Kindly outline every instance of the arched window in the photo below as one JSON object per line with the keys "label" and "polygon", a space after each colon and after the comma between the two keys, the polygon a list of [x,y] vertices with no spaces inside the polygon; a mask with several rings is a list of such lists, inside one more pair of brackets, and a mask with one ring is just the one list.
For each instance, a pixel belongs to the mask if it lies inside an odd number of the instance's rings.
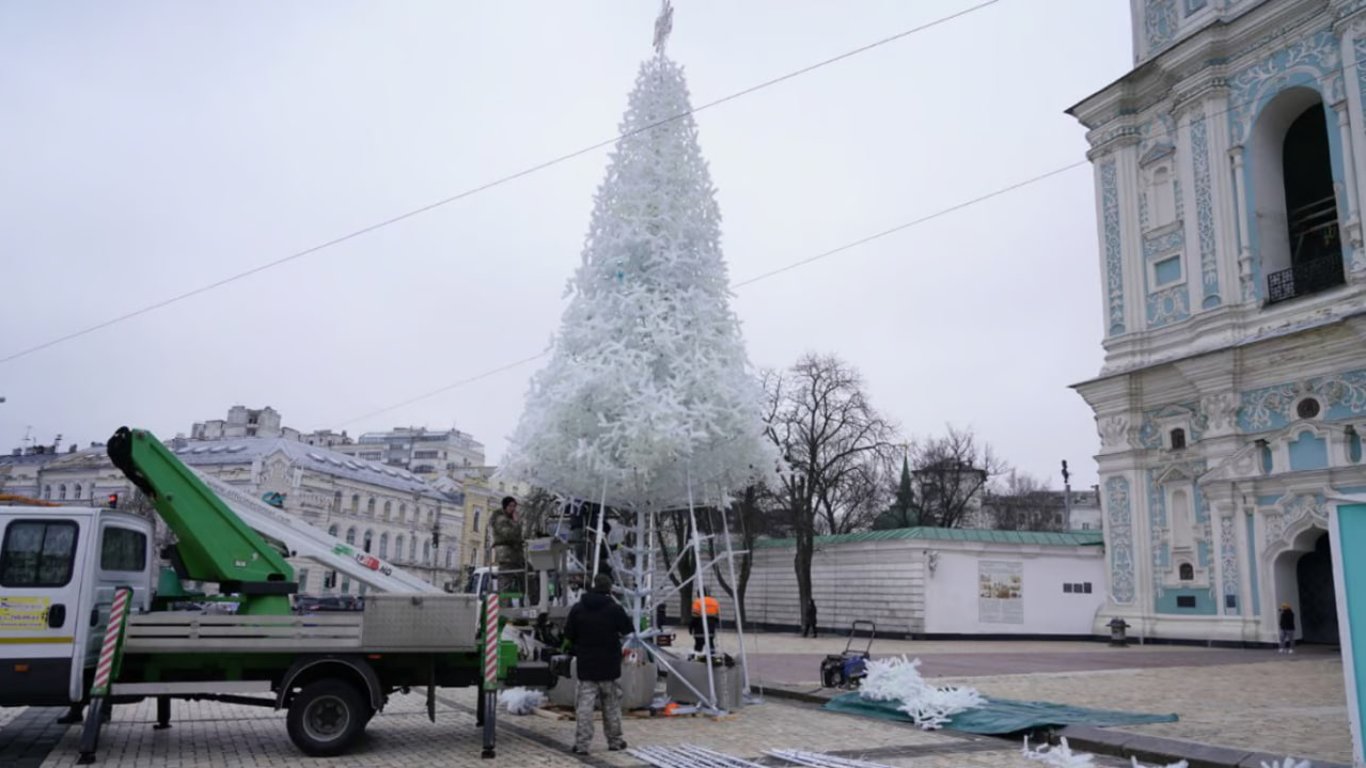
{"label": "arched window", "polygon": [[1329,133],[1338,130],[1336,119],[1330,121],[1320,94],[1311,88],[1298,86],[1285,89],[1263,108],[1246,146],[1247,181],[1249,188],[1244,193],[1256,206],[1248,220],[1255,223],[1258,254],[1265,284],[1263,294],[1268,302],[1277,302],[1322,291],[1344,283],[1343,255]]}
{"label": "arched window", "polygon": [[328,535],[334,538],[338,535],[338,524],[332,524],[328,529]]}
{"label": "arched window", "polygon": [[399,509],[398,522],[403,523],[406,517],[406,504],[401,503]]}
{"label": "arched window", "polygon": [[343,496],[341,491],[336,491],[334,494],[332,508],[334,512],[339,512],[342,510]]}
{"label": "arched window", "polygon": [[416,550],[417,538],[415,535],[410,537],[409,542],[408,557],[409,561],[416,562]]}
{"label": "arched window", "polygon": [[1179,579],[1182,581],[1194,581],[1194,570],[1192,564],[1188,563],[1181,563],[1179,567]]}
{"label": "arched window", "polygon": [[362,542],[363,550],[367,553],[371,552],[373,533],[371,530],[366,530],[363,536]]}
{"label": "arched window", "polygon": [[395,537],[394,560],[403,560],[403,554],[404,536],[400,534]]}
{"label": "arched window", "polygon": [[44,488],[43,496],[45,499],[52,500],[52,489],[51,485],[46,485]]}
{"label": "arched window", "polygon": [[354,515],[359,513],[360,498],[359,494],[353,494],[351,498],[351,511]]}
{"label": "arched window", "polygon": [[434,524],[435,518],[435,510],[429,508],[427,514],[427,521],[428,525]]}
{"label": "arched window", "polygon": [[392,501],[386,500],[383,507],[383,519],[388,522],[391,518],[392,510]]}
{"label": "arched window", "polygon": [[81,484],[76,484],[74,487],[73,499],[79,500],[83,498],[83,489]]}
{"label": "arched window", "polygon": [[356,538],[357,530],[354,526],[349,528],[348,528],[345,539],[346,543],[354,545]]}
{"label": "arched window", "polygon": [[66,500],[67,488],[65,484],[59,484],[59,500]]}
{"label": "arched window", "polygon": [[454,568],[454,550],[449,548],[446,552],[445,565],[446,569],[450,570]]}
{"label": "arched window", "polygon": [[383,559],[388,559],[389,536],[387,532],[381,533],[379,544],[379,557]]}
{"label": "arched window", "polygon": [[1170,431],[1170,450],[1182,450],[1186,448],[1186,434],[1183,428],[1177,428]]}
{"label": "arched window", "polygon": [[432,561],[431,550],[431,545],[430,541],[423,541],[423,564],[430,565]]}
{"label": "arched window", "polygon": [[373,518],[375,514],[376,506],[376,500],[373,496],[368,499],[366,513],[368,517]]}

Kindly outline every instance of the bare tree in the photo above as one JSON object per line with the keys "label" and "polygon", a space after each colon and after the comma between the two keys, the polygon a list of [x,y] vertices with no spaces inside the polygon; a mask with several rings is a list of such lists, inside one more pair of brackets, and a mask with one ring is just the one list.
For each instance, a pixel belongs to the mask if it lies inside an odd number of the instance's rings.
{"label": "bare tree", "polygon": [[[745,609],[745,598],[753,564],[753,553],[758,537],[771,530],[770,521],[779,500],[766,486],[760,484],[747,487],[737,502],[732,505],[729,511],[729,528],[732,540],[732,548],[737,552],[735,584],[731,584],[728,579],[729,568],[720,563],[716,571],[716,578],[721,587],[740,608],[742,614]],[[710,510],[706,519],[713,537],[708,539],[709,558],[714,562],[718,555],[717,536],[723,535],[727,527],[721,524],[718,510]]]}
{"label": "bare tree", "polygon": [[913,461],[912,477],[917,489],[917,510],[920,525],[949,528],[961,526],[979,509],[989,482],[1007,470],[1006,464],[997,458],[989,445],[978,445],[971,430],[960,430],[949,425],[944,436],[929,439],[917,447]]}
{"label": "bare tree", "polygon": [[767,433],[779,449],[787,465],[776,490],[788,515],[796,542],[795,569],[803,615],[812,598],[811,569],[816,531],[844,532],[865,517],[877,494],[865,487],[878,483],[868,467],[889,452],[896,429],[869,404],[858,372],[835,356],[808,355],[801,358],[786,374],[767,372],[763,378],[768,398]]}
{"label": "bare tree", "polygon": [[991,520],[993,527],[1001,530],[1062,531],[1066,529],[1064,502],[1061,495],[1048,489],[1043,482],[1025,473],[1012,470],[1005,477],[1004,483],[987,496],[984,502],[984,516]]}

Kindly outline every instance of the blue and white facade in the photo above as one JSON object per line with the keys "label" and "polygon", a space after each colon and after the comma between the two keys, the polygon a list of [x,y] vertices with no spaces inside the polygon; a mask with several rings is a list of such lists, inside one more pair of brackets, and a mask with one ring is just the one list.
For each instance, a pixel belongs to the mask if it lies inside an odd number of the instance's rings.
{"label": "blue and white facade", "polygon": [[1076,387],[1096,413],[1109,589],[1096,629],[1118,615],[1143,636],[1274,643],[1278,604],[1290,603],[1303,620],[1306,639],[1325,639],[1337,632],[1331,561],[1326,538],[1331,499],[1366,492],[1366,252],[1360,219],[1366,169],[1366,0],[1133,0],[1135,69],[1070,110],[1089,130],[1099,224],[1105,363],[1098,377]]}

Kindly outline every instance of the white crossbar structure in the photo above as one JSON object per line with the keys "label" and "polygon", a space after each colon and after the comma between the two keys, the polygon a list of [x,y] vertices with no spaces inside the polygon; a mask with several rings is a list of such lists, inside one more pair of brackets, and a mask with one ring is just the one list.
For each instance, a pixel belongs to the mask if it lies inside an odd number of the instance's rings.
{"label": "white crossbar structure", "polygon": [[787,762],[811,768],[893,768],[884,764],[865,761],[821,753],[817,753],[794,750],[787,750],[769,749],[766,754],[780,759]]}
{"label": "white crossbar structure", "polygon": [[[731,598],[723,590],[709,591],[706,572],[726,561],[732,585],[736,584],[733,559],[738,553],[733,549],[727,516],[730,510],[719,504],[722,521],[724,551],[709,560],[703,556],[703,545],[716,535],[703,535],[698,526],[696,505],[691,502],[687,509],[668,512],[637,510],[624,547],[627,557],[607,549],[602,543],[603,533],[601,507],[597,523],[585,530],[595,554],[585,565],[596,562],[597,557],[605,550],[635,626],[643,626],[645,619],[654,619],[654,607],[678,594],[685,585],[692,585],[699,600],[709,595],[719,601]],[[658,628],[636,633],[630,642],[636,647],[645,649],[662,668],[698,698],[699,709],[715,714],[724,711],[717,689],[714,669],[708,664],[708,679],[700,688],[678,673],[676,664],[685,658],[667,647],[659,647],[655,639],[659,633]],[[655,540],[660,529],[660,516],[666,514],[687,515],[689,534],[679,543],[680,551],[665,573],[672,575],[679,582],[676,586],[666,579],[657,584],[655,578],[658,550]],[[732,598],[732,615],[736,618],[739,647],[739,662],[743,685],[742,694],[750,704],[758,702],[751,698],[744,634],[739,628],[744,614]],[[704,648],[713,650],[717,617],[703,617]],[[678,571],[688,552],[692,554],[693,573],[685,578]]]}
{"label": "white crossbar structure", "polygon": [[442,593],[441,589],[421,578],[396,567],[311,525],[302,519],[266,504],[241,489],[194,469],[198,477],[247,525],[264,537],[284,545],[292,555],[313,560],[323,567],[340,573],[379,592],[418,593]]}

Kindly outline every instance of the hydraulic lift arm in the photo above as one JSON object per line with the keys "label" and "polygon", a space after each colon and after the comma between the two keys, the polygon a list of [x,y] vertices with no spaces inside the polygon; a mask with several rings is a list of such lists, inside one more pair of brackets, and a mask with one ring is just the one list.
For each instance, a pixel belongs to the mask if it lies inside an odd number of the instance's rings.
{"label": "hydraulic lift arm", "polygon": [[290,612],[289,595],[297,591],[293,570],[281,554],[246,524],[185,465],[150,432],[121,427],[109,441],[107,450],[112,461],[147,497],[176,536],[176,569],[181,578],[218,584],[222,592],[239,594],[244,597],[238,612],[245,614],[286,614]]}

